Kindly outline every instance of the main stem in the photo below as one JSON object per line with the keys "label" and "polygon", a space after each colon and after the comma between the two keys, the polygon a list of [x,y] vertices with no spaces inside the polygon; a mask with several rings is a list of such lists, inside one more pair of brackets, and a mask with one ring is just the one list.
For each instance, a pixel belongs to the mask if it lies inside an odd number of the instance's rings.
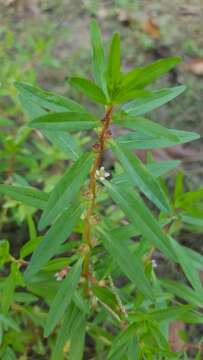
{"label": "main stem", "polygon": [[90,201],[85,217],[84,222],[84,229],[83,234],[84,244],[87,245],[87,251],[85,255],[83,266],[83,276],[87,278],[87,283],[90,273],[90,249],[92,245],[91,228],[91,218],[94,212],[95,207],[96,203],[96,170],[100,168],[103,153],[105,146],[107,135],[108,128],[111,121],[112,117],[113,106],[109,106],[106,111],[103,119],[102,120],[103,123],[101,132],[98,138],[98,144],[97,142],[98,147],[95,158],[90,174],[90,178],[88,188],[88,194]]}

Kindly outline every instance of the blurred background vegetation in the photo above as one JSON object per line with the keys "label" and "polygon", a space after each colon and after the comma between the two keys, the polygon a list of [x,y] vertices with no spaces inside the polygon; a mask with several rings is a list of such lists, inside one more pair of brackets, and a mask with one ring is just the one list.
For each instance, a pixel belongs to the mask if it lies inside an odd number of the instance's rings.
{"label": "blurred background vegetation", "polygon": [[[203,81],[203,5],[202,0],[116,0],[112,1],[108,0],[0,0],[0,158],[0,182],[34,185],[49,191],[57,180],[57,176],[66,164],[66,156],[51,145],[36,132],[30,132],[25,125],[28,120],[28,114],[22,111],[16,89],[12,83],[17,80],[39,85],[44,88],[76,99],[91,107],[85,98],[80,97],[69,87],[67,80],[70,74],[84,75],[90,73],[89,20],[94,17],[99,21],[107,42],[111,33],[116,30],[121,32],[123,64],[126,69],[149,63],[157,59],[180,54],[184,61],[161,82],[160,86],[171,86],[184,83],[187,87],[187,91],[175,100],[152,113],[151,118],[172,128],[195,131],[202,134],[203,130],[203,103],[202,99]],[[203,143],[199,141],[170,149],[163,149],[153,153],[156,160],[173,159],[181,159],[184,173],[184,187],[191,189],[202,187],[203,169],[202,165]],[[8,200],[2,205],[0,224],[2,230],[1,239],[8,239],[14,256],[18,256],[19,248],[28,240],[28,230],[32,227],[27,208],[12,200]],[[180,234],[180,240],[203,253],[203,248],[198,231],[192,238],[185,231]],[[43,354],[44,349],[38,338],[36,354]],[[168,180],[173,187],[174,181]],[[167,267],[163,267],[163,271],[168,271]],[[202,231],[203,222],[200,227]]]}

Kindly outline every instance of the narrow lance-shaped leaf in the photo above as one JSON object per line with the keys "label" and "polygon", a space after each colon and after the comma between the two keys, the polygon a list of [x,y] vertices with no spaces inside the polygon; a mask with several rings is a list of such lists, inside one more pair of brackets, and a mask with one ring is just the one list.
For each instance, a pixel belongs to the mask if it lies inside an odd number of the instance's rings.
{"label": "narrow lance-shaped leaf", "polygon": [[68,154],[69,158],[73,160],[77,160],[80,156],[82,153],[82,149],[79,144],[74,137],[69,134],[70,133],[65,133],[61,131],[54,132],[52,131],[43,131],[43,134],[55,145],[63,152],[66,154]]}
{"label": "narrow lance-shaped leaf", "polygon": [[57,323],[62,317],[64,313],[71,301],[73,297],[79,281],[82,267],[82,260],[79,260],[72,268],[68,273],[63,281],[60,285],[57,293],[51,305],[44,331],[44,336],[49,336],[50,334],[53,330]]}
{"label": "narrow lance-shaped leaf", "polygon": [[[79,157],[79,154],[83,152],[82,151],[79,145],[74,137],[67,133],[65,133],[61,131],[50,131],[46,130],[42,131],[42,132],[45,137],[46,137],[55,145],[62,151],[68,155],[70,159],[75,160]],[[47,114],[47,113],[42,106],[43,105],[39,105],[28,98],[27,98],[24,93],[20,94],[19,99],[23,107],[28,114],[28,116],[32,119],[37,118],[43,115]],[[64,109],[62,108],[61,112]],[[85,112],[85,109],[82,111]]]}
{"label": "narrow lance-shaped leaf", "polygon": [[137,289],[149,299],[153,300],[153,290],[148,279],[147,278],[144,272],[144,268],[142,263],[139,257],[134,256],[130,251],[127,246],[123,247],[121,242],[118,239],[111,237],[110,229],[106,225],[98,228],[102,241],[105,247],[112,257],[116,262],[122,271],[133,283]]}
{"label": "narrow lance-shaped leaf", "polygon": [[200,284],[198,272],[192,268],[191,271],[189,266],[190,262],[190,254],[180,245],[168,236],[161,230],[160,226],[156,220],[153,216],[151,212],[144,203],[136,192],[126,192],[123,188],[113,185],[106,181],[104,182],[110,194],[113,199],[120,207],[123,211],[128,217],[130,221],[134,224],[136,228],[143,236],[145,238],[164,253],[168,257],[173,261],[178,262],[181,266],[184,272],[191,284],[196,290],[201,297],[203,293],[202,289]]}
{"label": "narrow lance-shaped leaf", "polygon": [[70,203],[74,198],[79,191],[85,180],[88,175],[90,168],[91,168],[93,155],[88,153],[84,153],[72,166],[70,166],[51,192],[47,205],[43,213],[39,223],[39,228],[41,229],[45,227],[53,221],[60,213],[62,211],[67,208]]}
{"label": "narrow lance-shaped leaf", "polygon": [[158,123],[148,119],[141,117],[130,116],[130,115],[123,113],[122,115],[122,113],[115,116],[114,122],[120,126],[134,130],[139,131],[147,135],[154,135],[157,137],[163,137],[167,142],[167,140],[178,141],[178,137],[169,129],[163,126]]}
{"label": "narrow lance-shaped leaf", "polygon": [[[166,161],[162,161],[157,163],[156,162],[147,164],[145,164],[145,166],[150,172],[153,176],[155,178],[166,175],[169,171],[173,170],[181,164],[182,163],[178,160],[170,160]],[[111,181],[111,182],[115,184],[127,186],[132,188],[133,186],[132,182],[129,179],[129,177],[127,173],[125,172],[114,177]]]}
{"label": "narrow lance-shaped leaf", "polygon": [[158,136],[154,134],[150,135],[140,131],[132,132],[129,133],[125,135],[117,137],[117,142],[124,145],[130,149],[143,149],[164,148],[171,147],[180,144],[186,143],[194,140],[199,139],[200,136],[197,133],[178,130],[170,130],[170,131],[177,139],[178,140],[168,139],[162,136]]}
{"label": "narrow lance-shaped leaf", "polygon": [[55,131],[68,131],[70,132],[86,130],[95,128],[99,126],[100,125],[98,120],[92,115],[87,113],[65,112],[62,112],[58,113],[49,113],[34,119],[34,120],[29,123],[30,128],[35,128],[44,130]]}
{"label": "narrow lance-shaped leaf", "polygon": [[194,289],[198,292],[200,296],[203,295],[203,290],[202,285],[197,269],[192,266],[191,268],[191,263],[192,257],[191,259],[190,255],[186,249],[180,245],[172,238],[171,239],[171,243],[174,249],[174,251],[176,255],[176,260],[181,266],[184,272]]}
{"label": "narrow lance-shaped leaf", "polygon": [[110,182],[104,181],[104,183],[111,197],[115,201],[135,227],[146,239],[151,242],[158,248],[168,257],[172,260],[176,257],[175,256],[173,249],[172,249],[167,235],[163,233],[160,226],[154,217],[151,212],[141,199],[138,194],[134,191],[130,191],[129,193],[122,188],[117,185],[111,184]]}
{"label": "narrow lance-shaped leaf", "polygon": [[11,318],[2,314],[0,314],[0,323],[4,325],[6,326],[4,327],[9,327],[13,329],[18,332],[20,332],[20,329],[17,323]]}
{"label": "narrow lance-shaped leaf", "polygon": [[92,20],[90,24],[91,41],[92,49],[92,62],[94,79],[96,84],[102,89],[106,96],[108,95],[107,92],[106,80],[105,76],[106,70],[106,66],[102,37],[101,32],[98,24],[96,20]]}
{"label": "narrow lance-shaped leaf", "polygon": [[182,283],[172,280],[164,279],[166,280],[160,280],[162,286],[171,294],[173,294],[179,298],[183,299],[189,303],[199,307],[199,306],[203,307],[203,301],[202,294],[200,297],[197,292],[193,291],[190,287]]}
{"label": "narrow lance-shaped leaf", "polygon": [[[191,314],[192,310],[195,307],[192,305],[180,305],[176,306],[173,306],[165,308],[160,309],[156,309],[149,312],[149,316],[154,320],[158,321],[159,322],[167,320],[170,321],[172,320],[183,319],[184,314],[186,317]],[[203,322],[203,318],[202,316],[202,320]]]}
{"label": "narrow lance-shaped leaf", "polygon": [[48,261],[52,256],[56,255],[57,251],[62,243],[66,240],[71,233],[78,222],[82,213],[82,207],[77,205],[78,206],[71,206],[66,210],[58,217],[56,221],[48,231],[44,237],[44,238],[39,244],[34,252],[26,270],[24,274],[26,281],[29,281]]}
{"label": "narrow lance-shaped leaf", "polygon": [[71,339],[71,336],[79,324],[80,325],[84,319],[84,314],[75,306],[73,302],[71,302],[68,306],[63,319],[62,324],[58,332],[57,333],[57,337],[56,341],[51,358],[51,360],[57,360],[61,358],[63,353],[63,349],[66,342]]}
{"label": "narrow lance-shaped leaf", "polygon": [[6,195],[11,197],[14,199],[32,207],[40,209],[44,209],[48,201],[49,195],[49,194],[35,188],[31,187],[8,185],[0,184],[0,194]]}
{"label": "narrow lance-shaped leaf", "polygon": [[151,95],[143,97],[144,98],[138,98],[135,100],[123,106],[123,110],[127,113],[131,115],[136,116],[144,114],[161,106],[166,103],[170,101],[179,95],[185,90],[185,86],[181,85],[182,86],[179,86],[167,89],[158,90],[151,92]]}
{"label": "narrow lance-shaped leaf", "polygon": [[142,88],[156,80],[158,78],[165,74],[175,66],[181,61],[181,57],[177,56],[173,57],[158,60],[151,64],[141,67],[136,68],[132,70],[126,74],[123,75],[122,84],[124,87],[129,88],[131,87],[136,88]]}
{"label": "narrow lance-shaped leaf", "polygon": [[86,109],[82,106],[76,102],[66,97],[57,95],[51,92],[45,91],[39,88],[32,85],[20,82],[15,82],[14,84],[19,91],[21,95],[26,101],[31,102],[35,104],[44,109],[58,112],[62,111],[62,112],[66,111],[77,112],[86,112]]}
{"label": "narrow lance-shaped leaf", "polygon": [[70,85],[74,86],[77,89],[82,92],[92,100],[102,104],[107,104],[108,102],[108,101],[103,91],[95,84],[91,81],[85,78],[79,77],[71,77],[69,81]]}
{"label": "narrow lance-shaped leaf", "polygon": [[139,159],[135,154],[131,154],[129,150],[122,146],[115,143],[117,142],[112,142],[112,147],[113,151],[121,163],[124,169],[128,175],[131,182],[133,184],[139,188],[157,207],[164,211],[170,211],[170,205],[168,200],[165,194],[161,188],[157,180],[152,176],[150,172]]}
{"label": "narrow lance-shaped leaf", "polygon": [[[120,333],[114,340],[110,350],[107,357],[107,360],[119,360],[123,359],[125,354],[126,354],[128,345],[131,338],[132,339],[136,334],[136,324],[130,324],[126,329],[121,332]],[[136,350],[135,348],[135,352],[136,354]]]}
{"label": "narrow lance-shaped leaf", "polygon": [[136,98],[140,98],[138,99],[144,98],[150,96],[151,92],[147,90],[132,89],[128,90],[121,88],[120,90],[116,91],[116,92],[113,96],[113,102],[116,103],[125,103]]}
{"label": "narrow lance-shaped leaf", "polygon": [[108,85],[111,91],[115,88],[120,79],[120,37],[119,33],[114,33],[111,42],[109,52],[108,60],[107,77],[108,81]]}
{"label": "narrow lance-shaped leaf", "polygon": [[83,360],[85,342],[85,338],[86,322],[85,317],[83,313],[79,313],[81,314],[78,314],[77,321],[74,322],[74,325],[72,331],[71,337],[70,352],[69,357],[70,355],[70,360]]}

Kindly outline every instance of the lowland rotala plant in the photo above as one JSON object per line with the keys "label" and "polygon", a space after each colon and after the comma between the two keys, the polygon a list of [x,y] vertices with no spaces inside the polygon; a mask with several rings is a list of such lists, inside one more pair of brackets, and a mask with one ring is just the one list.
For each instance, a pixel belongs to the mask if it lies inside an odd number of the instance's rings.
{"label": "lowland rotala plant", "polygon": [[[16,83],[21,103],[31,119],[28,126],[39,131],[64,152],[69,160],[67,168],[50,193],[28,186],[0,185],[0,192],[42,212],[38,225],[41,236],[37,235],[32,215],[30,217],[30,240],[22,247],[19,260],[7,255],[7,244],[3,243],[2,264],[12,262],[11,269],[3,292],[2,315],[4,332],[10,326],[6,317],[12,301],[8,295],[18,286],[40,297],[49,308],[44,323],[44,337],[49,337],[50,353],[47,357],[53,360],[66,359],[74,360],[87,359],[125,360],[143,359],[187,359],[186,351],[174,352],[168,340],[169,324],[175,320],[194,324],[203,322],[203,318],[198,308],[203,306],[203,292],[199,272],[203,267],[202,255],[180,244],[174,237],[182,227],[194,228],[200,218],[202,190],[183,192],[181,171],[177,176],[174,195],[170,196],[163,178],[165,174],[179,165],[180,161],[155,162],[149,150],[182,144],[199,138],[197,133],[168,129],[142,115],[172,100],[185,90],[184,85],[156,90],[147,87],[181,61],[178,56],[156,61],[152,64],[134,69],[126,73],[121,70],[119,33],[115,33],[110,43],[108,57],[105,56],[100,30],[96,22],[92,20],[90,28],[91,33],[93,80],[80,77],[71,77],[68,83],[99,105],[98,111],[93,114],[82,105],[74,101],[23,83]],[[177,264],[176,269],[182,270],[182,281],[157,277],[155,257],[159,253],[170,262]],[[148,150],[147,163],[143,162],[135,153],[135,149]],[[116,159],[114,165],[109,168],[106,150],[111,151]],[[86,137],[87,130],[91,140],[84,145],[78,135]]]}

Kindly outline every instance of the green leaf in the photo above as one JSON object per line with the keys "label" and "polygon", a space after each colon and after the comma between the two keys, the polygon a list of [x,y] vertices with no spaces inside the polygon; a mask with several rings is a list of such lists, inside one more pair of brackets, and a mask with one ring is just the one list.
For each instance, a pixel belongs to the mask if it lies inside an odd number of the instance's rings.
{"label": "green leaf", "polygon": [[21,105],[21,106],[26,113],[29,119],[33,119],[47,113],[47,111],[41,106],[36,103],[32,100],[31,100],[29,96],[27,96],[23,93],[20,93],[19,97],[18,98]]}
{"label": "green leaf", "polygon": [[171,147],[176,145],[181,144],[195,140],[200,138],[200,137],[197,133],[178,130],[169,130],[172,134],[173,135],[177,137],[177,140],[167,139],[166,138],[162,136],[158,136],[154,134],[152,135],[146,134],[140,131],[132,132],[117,138],[117,142],[126,146],[131,149],[143,149],[164,148]]}
{"label": "green leaf", "polygon": [[150,96],[151,92],[147,91],[148,90],[144,90],[132,89],[128,90],[121,88],[120,90],[115,93],[115,95],[113,95],[113,101],[116,103],[124,103],[128,101],[132,100],[136,98],[144,98]]}
{"label": "green leaf", "polygon": [[21,202],[27,205],[31,206],[35,208],[44,209],[47,203],[49,196],[49,194],[35,188],[31,187],[17,186],[0,184],[0,192],[1,194],[9,196],[16,200]]}
{"label": "green leaf", "polygon": [[65,133],[61,131],[44,131],[43,134],[55,145],[63,152],[66,154],[68,154],[69,158],[73,160],[77,160],[80,156],[82,153],[82,149],[79,144],[74,137],[69,134],[70,133]]}
{"label": "green leaf", "polygon": [[72,268],[68,273],[66,277],[62,282],[59,287],[58,291],[52,303],[48,314],[48,318],[45,326],[44,333],[45,336],[49,336],[53,330],[57,323],[63,316],[64,313],[71,301],[73,297],[75,291],[77,287],[79,281],[82,268],[82,260],[79,260]]}
{"label": "green leaf", "polygon": [[149,84],[153,82],[158,78],[165,74],[178,64],[182,59],[178,56],[174,56],[176,57],[165,58],[167,59],[161,59],[153,63],[146,66],[136,68],[132,70],[126,74],[123,75],[122,83],[122,87],[123,86],[127,88],[142,88]]}
{"label": "green leaf", "polygon": [[160,186],[158,181],[152,176],[150,172],[136,155],[131,153],[130,151],[122,146],[117,144],[115,141],[112,145],[112,149],[115,154],[121,163],[126,173],[127,173],[132,184],[136,186],[160,209],[167,212],[170,211],[170,205],[168,200],[165,194]]}
{"label": "green leaf", "polygon": [[168,257],[173,260],[176,257],[172,248],[171,247],[169,239],[166,234],[163,233],[160,226],[154,217],[151,212],[139,196],[135,191],[131,191],[127,192],[122,188],[118,187],[118,185],[111,184],[110,182],[104,181],[104,183],[109,193],[112,198],[118,205],[135,227],[145,238],[159,249]]}
{"label": "green leaf", "polygon": [[182,322],[189,323],[203,323],[203,317],[200,313],[193,311],[194,306],[192,305],[179,305],[177,306],[173,306],[156,310],[151,311],[149,314],[152,319],[157,321],[159,322],[164,321],[168,321],[181,320]]}
{"label": "green leaf", "polygon": [[6,360],[17,360],[17,359],[16,355],[14,351],[11,347],[7,347],[3,353],[3,359]]}
{"label": "green leaf", "polygon": [[8,241],[3,239],[1,240],[0,241],[0,266],[9,261],[10,259],[9,251],[10,247],[10,245]]}
{"label": "green leaf", "polygon": [[[69,158],[75,161],[82,151],[79,145],[75,139],[68,133],[66,133],[59,131],[44,131],[46,130],[42,131],[44,136],[46,137],[55,145],[62,151],[67,154],[68,154]],[[22,106],[26,111],[32,119],[39,117],[46,114],[47,113],[42,106],[41,102],[40,103],[41,105],[39,105],[34,102],[22,94],[21,93],[20,100]],[[79,113],[82,108],[83,112],[82,110],[83,114],[86,110],[81,107],[81,109],[79,107],[78,111]],[[54,106],[52,110],[56,110]],[[59,111],[63,111],[63,107],[62,109]],[[65,107],[64,110],[68,110]]]}
{"label": "green leaf", "polygon": [[119,33],[114,33],[112,38],[109,51],[108,62],[107,72],[108,86],[109,87],[111,91],[115,88],[117,84],[120,80],[120,37]]}
{"label": "green leaf", "polygon": [[186,213],[182,213],[181,215],[180,213],[180,217],[183,223],[192,227],[193,228],[194,226],[194,230],[198,231],[199,230],[201,231],[203,228],[203,217],[198,217],[194,215],[189,215]]}
{"label": "green leaf", "polygon": [[20,272],[19,271],[18,266],[16,263],[12,263],[11,268],[10,274],[9,275],[6,279],[3,284],[3,291],[1,299],[1,308],[4,315],[7,315],[8,312],[10,307],[13,302],[15,289],[17,285],[23,286],[23,284]]}
{"label": "green leaf", "polygon": [[174,200],[174,204],[176,200],[180,195],[184,194],[183,193],[183,179],[184,175],[183,171],[179,171],[176,177],[175,186],[173,198]]}
{"label": "green leaf", "polygon": [[91,46],[92,44],[92,57],[93,73],[95,82],[103,91],[107,96],[107,88],[105,74],[106,76],[106,66],[102,37],[101,32],[98,24],[95,19],[90,22]]}
{"label": "green leaf", "polygon": [[172,239],[171,243],[174,249],[174,251],[176,255],[176,260],[181,266],[184,272],[194,289],[198,292],[200,296],[203,295],[203,290],[201,282],[199,275],[197,271],[194,267],[191,266],[191,259],[187,251],[185,248],[176,243],[174,239]]}
{"label": "green leaf", "polygon": [[181,319],[183,315],[188,315],[186,314],[190,313],[193,308],[193,306],[191,305],[178,305],[176,306],[171,306],[166,308],[158,309],[153,310],[148,313],[151,319],[155,320],[159,322],[165,321],[165,320],[169,321],[176,320],[180,319],[181,316]]}
{"label": "green leaf", "polygon": [[113,199],[119,206],[123,212],[127,215],[128,219],[135,225],[136,230],[138,230],[143,237],[164,253],[167,257],[173,261],[180,263],[183,270],[188,279],[197,291],[198,291],[199,295],[202,294],[202,289],[199,278],[198,272],[191,266],[190,253],[186,250],[173,239],[168,236],[162,231],[160,226],[154,217],[151,212],[141,199],[138,194],[134,191],[125,191],[123,187],[121,188],[104,180],[104,183],[110,195]]}
{"label": "green leaf", "polygon": [[117,312],[118,308],[118,303],[114,293],[108,288],[107,287],[93,286],[92,289],[93,294],[102,302],[105,304],[115,312]]}
{"label": "green leaf", "polygon": [[135,116],[141,115],[146,113],[157,108],[166,103],[170,101],[179,95],[185,90],[185,86],[181,85],[176,87],[166,89],[158,90],[151,92],[151,95],[144,97],[139,99],[139,98],[123,106],[123,110],[128,114]]}
{"label": "green leaf", "polygon": [[71,339],[71,336],[75,330],[75,329],[80,330],[77,328],[78,324],[79,324],[83,321],[84,317],[83,313],[79,311],[79,309],[75,306],[73,302],[71,302],[68,306],[66,312],[65,312],[62,324],[58,332],[57,333],[57,337],[56,341],[51,358],[51,360],[57,360],[62,358],[63,353],[63,349],[66,342]]}
{"label": "green leaf", "polygon": [[203,300],[202,296],[199,296],[197,292],[193,291],[192,288],[191,288],[184,284],[173,280],[168,280],[164,279],[166,280],[160,280],[161,283],[164,288],[171,294],[173,294],[179,298],[183,299],[189,303],[194,305],[195,306],[199,307],[200,305],[202,308],[203,304]]}
{"label": "green leaf", "polygon": [[144,271],[144,267],[142,262],[139,257],[133,255],[127,246],[123,246],[123,244],[117,239],[111,236],[110,229],[105,224],[105,227],[98,227],[102,241],[105,247],[112,257],[116,262],[122,271],[132,282],[138,290],[148,298],[152,300],[154,299],[153,290],[148,279],[147,278]]}
{"label": "green leaf", "polygon": [[191,266],[192,266],[196,269],[203,271],[203,256],[199,253],[187,247],[185,247],[183,246],[185,250],[185,252],[186,250],[190,259]]}
{"label": "green leaf", "polygon": [[[115,338],[112,345],[107,357],[107,360],[119,360],[123,359],[124,355],[126,354],[128,345],[130,340],[136,335],[136,325],[134,324],[130,324],[125,330],[121,331],[117,337],[115,337]],[[135,351],[136,353],[136,348]]]}
{"label": "green leaf", "polygon": [[189,206],[189,207],[195,203],[196,202],[203,200],[203,189],[198,189],[198,190],[186,192],[184,193],[180,193],[176,198],[175,206],[178,207],[184,207],[182,208]]}
{"label": "green leaf", "polygon": [[152,136],[153,135],[157,137],[163,137],[167,142],[167,140],[178,141],[178,138],[174,132],[167,128],[162,126],[158,123],[147,119],[142,117],[137,117],[126,115],[121,113],[121,114],[116,116],[114,120],[116,124],[125,128],[129,128],[134,130],[139,131],[144,134]]}
{"label": "green leaf", "polygon": [[70,85],[74,86],[76,89],[82,92],[92,100],[102,104],[107,104],[108,102],[106,97],[103,91],[95,84],[91,81],[85,78],[77,77],[71,77],[69,81]]}
{"label": "green leaf", "polygon": [[93,154],[85,153],[74,163],[69,167],[59,181],[55,186],[51,193],[45,209],[40,220],[39,224],[39,228],[42,229],[52,222],[55,218],[62,211],[67,207],[74,198],[80,189],[87,177],[92,164]]}
{"label": "green leaf", "polygon": [[[175,168],[181,164],[182,163],[178,160],[167,160],[169,161],[164,161],[156,163],[145,164],[145,166],[150,172],[153,176],[155,178],[159,178],[157,177],[163,176],[167,173]],[[129,187],[133,187],[132,183],[129,180],[129,175],[124,172],[114,177],[114,178],[110,181],[115,184],[127,186],[128,185]]]}
{"label": "green leaf", "polygon": [[3,118],[0,118],[0,126],[10,126],[14,123],[9,119]]}
{"label": "green leaf", "polygon": [[29,123],[30,128],[35,128],[45,130],[54,131],[68,131],[70,132],[86,130],[95,128],[99,126],[100,126],[100,124],[98,120],[92,115],[87,113],[65,112],[62,112],[58,113],[50,113],[36,118]]}
{"label": "green leaf", "polygon": [[41,236],[37,237],[27,242],[21,247],[20,254],[21,258],[23,258],[27,256],[32,253],[42,240],[43,238],[44,237]]}
{"label": "green leaf", "polygon": [[72,112],[86,112],[85,108],[83,107],[79,104],[72,100],[62,96],[57,95],[47,91],[45,91],[39,88],[32,85],[20,82],[15,82],[14,84],[19,91],[21,95],[24,99],[26,101],[32,102],[33,103],[44,109],[58,112],[62,111],[63,112],[68,111],[68,110]]}
{"label": "green leaf", "polygon": [[24,274],[26,281],[29,281],[48,261],[51,257],[55,255],[57,251],[60,246],[69,236],[79,220],[80,216],[81,216],[82,210],[80,206],[71,206],[63,212],[57,219],[56,221],[48,231],[45,236],[43,240],[41,241],[33,254],[28,266]]}
{"label": "green leaf", "polygon": [[11,318],[2,314],[0,314],[0,323],[1,323],[7,327],[9,327],[18,332],[20,332],[20,330],[18,324]]}
{"label": "green leaf", "polygon": [[74,326],[72,330],[71,337],[71,341],[69,357],[70,360],[82,360],[83,358],[84,353],[85,337],[86,323],[85,319],[84,314],[81,313],[79,317],[78,315],[77,321],[74,322]]}

